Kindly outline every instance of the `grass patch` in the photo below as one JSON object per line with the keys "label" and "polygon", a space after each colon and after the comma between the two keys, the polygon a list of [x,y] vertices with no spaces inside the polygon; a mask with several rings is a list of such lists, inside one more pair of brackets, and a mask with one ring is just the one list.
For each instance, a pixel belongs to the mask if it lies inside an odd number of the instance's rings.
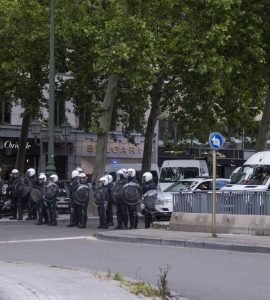
{"label": "grass patch", "polygon": [[158,297],[158,290],[154,287],[147,283],[143,282],[137,282],[133,283],[130,283],[129,289],[131,293],[138,295],[141,294],[147,297]]}
{"label": "grass patch", "polygon": [[138,295],[140,294],[147,297],[154,297],[152,298],[158,297],[159,292],[158,289],[147,283],[142,281],[137,282],[133,282],[126,279],[125,279],[123,274],[119,272],[114,274],[113,279],[119,282],[120,282],[121,285],[127,287],[131,293]]}

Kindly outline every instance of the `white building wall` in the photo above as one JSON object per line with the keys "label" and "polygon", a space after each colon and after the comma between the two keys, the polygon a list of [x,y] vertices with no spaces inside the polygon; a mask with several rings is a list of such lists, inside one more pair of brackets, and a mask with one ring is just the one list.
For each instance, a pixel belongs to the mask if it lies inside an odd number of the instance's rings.
{"label": "white building wall", "polygon": [[70,101],[66,101],[65,107],[66,111],[66,116],[67,120],[71,125],[74,128],[78,128],[79,126],[79,121],[78,117],[75,116],[74,110],[74,106],[72,102]]}
{"label": "white building wall", "polygon": [[20,106],[22,105],[16,105],[15,107],[15,104],[12,108],[11,115],[11,125],[17,125],[21,126],[22,124],[22,119],[21,115],[24,111],[24,109]]}

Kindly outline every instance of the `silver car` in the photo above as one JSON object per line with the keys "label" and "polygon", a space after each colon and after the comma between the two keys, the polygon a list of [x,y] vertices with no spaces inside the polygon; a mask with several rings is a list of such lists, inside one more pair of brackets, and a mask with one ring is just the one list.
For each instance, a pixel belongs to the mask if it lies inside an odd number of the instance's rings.
{"label": "silver car", "polygon": [[[188,179],[181,180],[173,184],[164,191],[163,192],[159,189],[157,192],[156,209],[155,215],[157,220],[162,219],[169,219],[173,211],[173,194],[178,193],[184,191],[212,191],[212,178],[190,178]],[[216,189],[218,190],[228,184],[230,180],[222,178],[216,178]]]}

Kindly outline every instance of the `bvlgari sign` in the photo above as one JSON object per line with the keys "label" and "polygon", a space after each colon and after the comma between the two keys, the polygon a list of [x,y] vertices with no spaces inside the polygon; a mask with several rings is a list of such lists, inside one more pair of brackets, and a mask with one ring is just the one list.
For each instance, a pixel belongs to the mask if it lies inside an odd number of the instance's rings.
{"label": "bvlgari sign", "polygon": [[[125,157],[126,156],[131,157],[129,156],[142,157],[143,151],[143,143],[139,144],[140,145],[135,145],[128,143],[119,143],[115,142],[113,143],[109,143],[107,149],[107,153],[112,156],[117,156],[117,157],[121,156]],[[88,144],[87,145],[87,152],[93,153],[93,155],[96,150],[96,142],[92,142]]]}

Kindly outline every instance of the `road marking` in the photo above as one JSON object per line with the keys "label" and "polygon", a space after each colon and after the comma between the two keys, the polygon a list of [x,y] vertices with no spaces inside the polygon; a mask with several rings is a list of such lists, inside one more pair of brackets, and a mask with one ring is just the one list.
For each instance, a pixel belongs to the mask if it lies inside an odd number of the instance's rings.
{"label": "road marking", "polygon": [[0,241],[0,244],[20,243],[36,242],[40,242],[57,241],[74,240],[86,239],[87,240],[98,240],[94,237],[90,236],[81,236],[77,237],[68,237],[54,238],[38,239],[34,239],[18,240]]}

